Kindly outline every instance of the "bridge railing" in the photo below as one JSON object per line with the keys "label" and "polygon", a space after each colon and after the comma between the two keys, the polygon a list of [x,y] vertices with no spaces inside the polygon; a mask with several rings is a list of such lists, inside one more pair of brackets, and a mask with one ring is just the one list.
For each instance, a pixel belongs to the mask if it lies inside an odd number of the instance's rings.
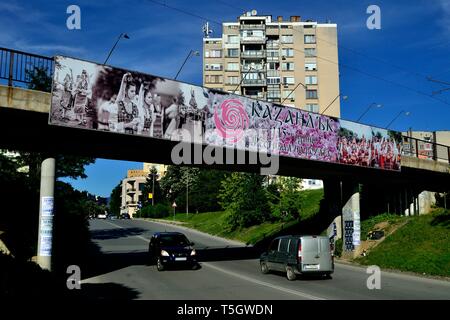
{"label": "bridge railing", "polygon": [[[31,81],[30,75],[37,69],[44,70],[47,76],[53,78],[53,72],[54,58],[0,47],[0,84],[5,81],[8,86],[27,86]],[[448,146],[428,141],[410,137],[402,136],[403,150],[402,155],[424,159],[428,159],[437,161],[450,163],[450,146]]]}
{"label": "bridge railing", "polygon": [[52,77],[54,60],[53,58],[35,54],[0,47],[0,79],[3,82],[7,82],[8,86],[25,86],[31,82],[31,76],[36,69],[41,69],[50,77]]}
{"label": "bridge railing", "polygon": [[406,136],[402,136],[402,145],[403,147],[402,154],[406,156],[410,156],[415,157],[421,159],[427,159],[442,162],[446,162],[450,164],[450,146],[440,144],[429,141]]}

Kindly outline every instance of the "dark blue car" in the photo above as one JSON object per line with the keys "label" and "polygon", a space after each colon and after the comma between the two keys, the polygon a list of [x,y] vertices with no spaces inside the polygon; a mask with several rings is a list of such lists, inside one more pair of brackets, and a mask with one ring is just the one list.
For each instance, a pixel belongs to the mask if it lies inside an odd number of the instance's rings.
{"label": "dark blue car", "polygon": [[149,255],[152,262],[156,263],[157,269],[159,271],[163,271],[168,266],[187,266],[194,269],[198,269],[198,264],[196,258],[196,252],[193,247],[194,243],[189,241],[184,234],[177,232],[157,232],[151,237],[149,245]]}

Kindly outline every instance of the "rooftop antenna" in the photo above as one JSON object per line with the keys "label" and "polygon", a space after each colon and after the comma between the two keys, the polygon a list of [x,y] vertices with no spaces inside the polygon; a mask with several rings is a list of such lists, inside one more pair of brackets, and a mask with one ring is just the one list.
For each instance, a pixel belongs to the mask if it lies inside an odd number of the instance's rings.
{"label": "rooftop antenna", "polygon": [[207,23],[203,26],[203,30],[204,36],[205,38],[209,38],[209,33],[210,35],[213,31],[214,30],[210,29],[209,24],[209,22],[205,22]]}

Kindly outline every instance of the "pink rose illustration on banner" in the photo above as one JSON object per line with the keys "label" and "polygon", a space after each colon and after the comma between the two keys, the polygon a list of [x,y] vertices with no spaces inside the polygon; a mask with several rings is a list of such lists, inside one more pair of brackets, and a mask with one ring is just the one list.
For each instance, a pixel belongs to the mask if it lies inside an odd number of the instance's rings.
{"label": "pink rose illustration on banner", "polygon": [[216,129],[220,136],[228,140],[230,140],[234,143],[240,140],[242,137],[249,124],[249,118],[247,113],[241,101],[237,99],[227,99],[221,104],[220,108],[216,108],[214,115],[214,119],[216,127]]}

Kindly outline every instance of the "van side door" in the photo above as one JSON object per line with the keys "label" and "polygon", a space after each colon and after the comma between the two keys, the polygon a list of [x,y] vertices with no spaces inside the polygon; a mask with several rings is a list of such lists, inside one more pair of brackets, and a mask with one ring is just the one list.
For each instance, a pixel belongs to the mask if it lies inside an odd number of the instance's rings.
{"label": "van side door", "polygon": [[271,243],[268,250],[267,257],[267,266],[272,270],[277,270],[276,267],[276,262],[277,256],[280,240],[279,238],[275,238]]}
{"label": "van side door", "polygon": [[280,244],[279,249],[277,253],[276,264],[276,270],[283,271],[287,270],[285,268],[288,260],[288,250],[290,238],[283,238],[280,240]]}

